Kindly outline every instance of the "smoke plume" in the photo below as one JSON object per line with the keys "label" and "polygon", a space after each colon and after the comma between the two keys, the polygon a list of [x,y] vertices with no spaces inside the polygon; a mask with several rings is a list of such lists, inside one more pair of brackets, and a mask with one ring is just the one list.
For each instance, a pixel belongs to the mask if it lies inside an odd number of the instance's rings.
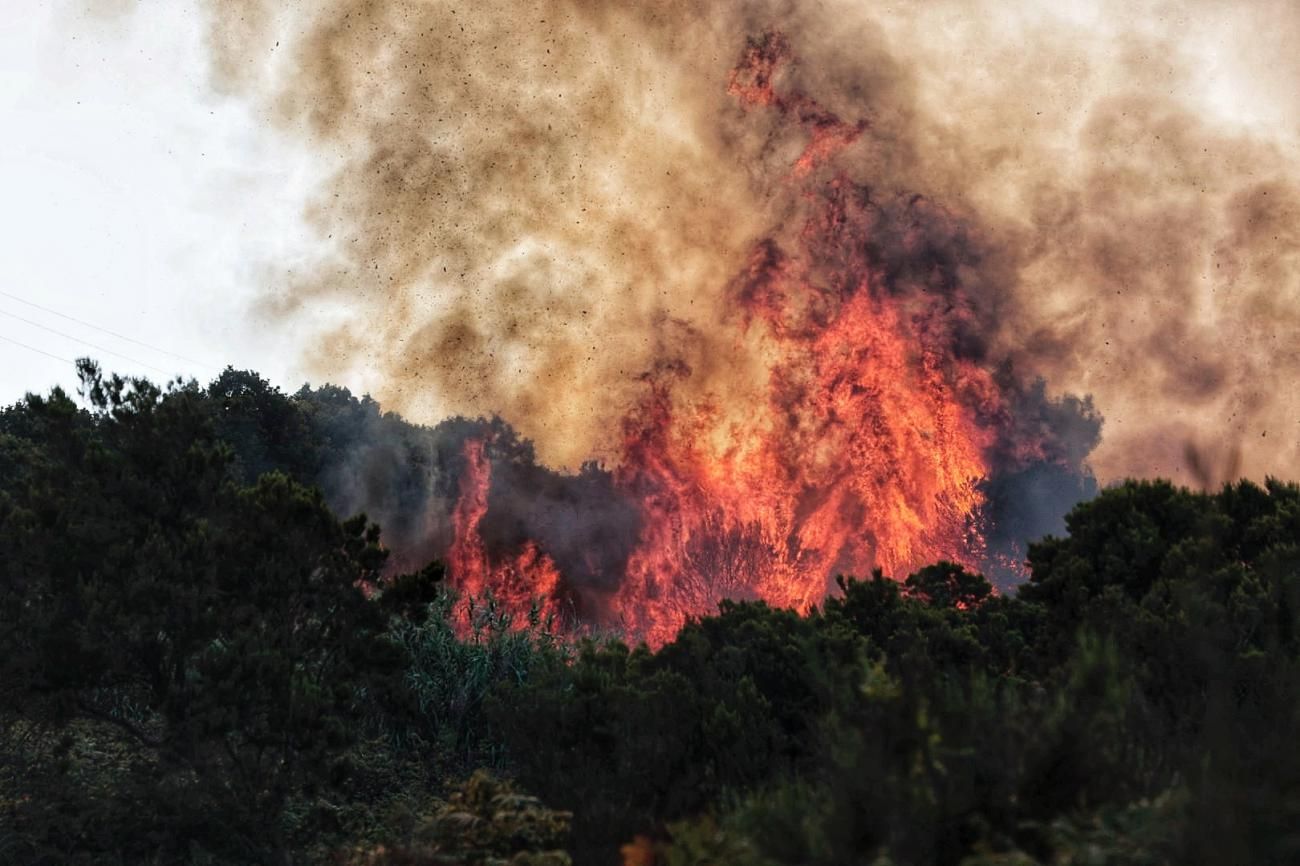
{"label": "smoke plume", "polygon": [[[833,571],[875,563],[901,570],[935,554],[988,562],[1015,555],[1017,540],[1058,529],[1062,512],[1101,480],[1159,473],[1192,483],[1230,472],[1288,474],[1300,455],[1300,399],[1289,385],[1300,373],[1300,170],[1294,41],[1300,16],[1289,3],[1104,3],[1060,13],[1051,4],[704,2],[337,0],[315,3],[212,0],[213,80],[318,154],[325,179],[304,210],[320,241],[307,267],[273,274],[258,313],[271,323],[329,310],[332,320],[308,351],[317,375],[363,383],[384,406],[420,420],[499,413],[513,428],[461,451],[463,478],[437,528],[463,571],[507,569],[510,582],[533,580],[646,634],[729,593],[803,604],[819,599]],[[593,459],[612,467],[543,478],[532,456],[510,458],[513,429],[536,446],[541,463],[574,469]],[[727,546],[765,579],[719,577],[718,545]],[[650,564],[642,550],[653,542],[672,550]],[[485,573],[467,585],[500,585]]]}
{"label": "smoke plume", "polygon": [[992,338],[1056,393],[1091,394],[1110,423],[1093,465],[1103,479],[1159,472],[1195,481],[1182,455],[1190,441],[1204,458],[1239,447],[1246,474],[1284,473],[1296,464],[1299,415],[1292,388],[1270,386],[1300,371],[1296,310],[1300,214],[1296,153],[1297,13],[1288,3],[1102,3],[1064,14],[1047,4],[692,2],[617,5],[579,0],[461,4],[420,0],[350,0],[305,4],[213,0],[214,75],[222,87],[253,100],[271,123],[311,144],[332,174],[305,210],[321,241],[313,266],[275,279],[262,311],[272,319],[329,306],[342,313],[309,352],[315,373],[364,382],[384,405],[422,419],[497,411],[533,440],[548,463],[575,466],[592,455],[616,458],[618,418],[637,390],[633,383],[689,325],[700,355],[721,356],[708,387],[747,379],[730,345],[710,346],[726,284],[758,238],[780,230],[799,203],[781,178],[805,145],[802,132],[746,110],[727,91],[728,76],[748,38],[779,30],[798,60],[779,71],[786,90],[804,93],[838,117],[867,124],[855,144],[835,154],[835,168],[874,188],[924,194],[959,212],[989,240],[981,277],[1003,292]]}

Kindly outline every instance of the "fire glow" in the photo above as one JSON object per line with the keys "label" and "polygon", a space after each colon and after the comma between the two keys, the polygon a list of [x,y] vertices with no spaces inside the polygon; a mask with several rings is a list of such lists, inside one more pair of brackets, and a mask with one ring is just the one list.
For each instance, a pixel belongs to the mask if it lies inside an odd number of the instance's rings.
{"label": "fire glow", "polygon": [[727,89],[747,112],[774,112],[806,142],[785,178],[806,205],[798,232],[756,243],[746,267],[726,289],[735,342],[761,359],[760,400],[682,388],[694,374],[688,363],[668,357],[640,377],[644,396],[622,418],[621,456],[613,471],[614,487],[635,506],[640,529],[618,575],[602,590],[578,591],[537,539],[495,550],[481,536],[492,476],[491,436],[466,439],[449,558],[452,581],[470,598],[489,592],[522,623],[530,609],[610,628],[657,646],[670,639],[689,618],[712,613],[723,598],[748,598],[802,610],[822,601],[838,574],[867,575],[876,567],[897,578],[926,563],[946,558],[980,570],[990,567],[988,483],[997,470],[1053,459],[1050,426],[1016,423],[1016,402],[1025,389],[984,348],[980,304],[962,278],[979,260],[961,222],[925,197],[873,190],[832,169],[835,154],[856,142],[868,123],[843,121],[805,94],[780,89],[781,71],[795,59],[778,32],[749,41]]}

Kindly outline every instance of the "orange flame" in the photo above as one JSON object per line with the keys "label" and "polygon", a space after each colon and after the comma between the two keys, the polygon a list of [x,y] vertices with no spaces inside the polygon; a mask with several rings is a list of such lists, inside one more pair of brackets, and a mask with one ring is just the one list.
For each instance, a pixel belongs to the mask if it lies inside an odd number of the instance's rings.
{"label": "orange flame", "polygon": [[[1008,411],[992,374],[976,354],[957,351],[962,326],[975,314],[952,273],[889,274],[869,250],[882,234],[912,262],[924,262],[929,238],[907,219],[946,226],[947,215],[918,197],[890,211],[861,186],[837,176],[804,193],[812,211],[790,252],[766,240],[729,289],[738,339],[748,340],[765,364],[764,396],[747,406],[728,405],[727,395],[682,396],[692,372],[684,362],[667,360],[643,377],[647,395],[624,419],[621,458],[613,479],[640,510],[640,533],[617,588],[604,602],[604,622],[655,646],[670,640],[689,618],[711,613],[722,598],[757,598],[782,607],[806,609],[824,599],[838,573],[864,575],[878,567],[895,576],[940,558],[977,566],[985,554],[979,523],[990,450]],[[490,463],[481,439],[465,444],[466,468],[453,518],[452,573],[460,588],[476,594],[488,589],[517,610],[538,596],[554,610],[564,583],[552,560],[531,541],[519,555],[493,562],[477,531],[488,506]],[[797,121],[809,139],[790,176],[804,183],[840,149],[856,141],[866,123],[847,124],[805,95],[779,93],[775,83],[790,51],[779,33],[750,42],[727,88],[744,106],[773,109]]]}
{"label": "orange flame", "polygon": [[[932,319],[949,312],[923,307],[901,312],[867,269],[836,299],[816,292],[807,273],[787,262],[780,267],[753,266],[760,284],[748,283],[741,297],[750,325],[760,328],[771,359],[768,402],[753,407],[743,424],[718,428],[719,414],[706,404],[685,415],[671,404],[671,381],[688,372],[674,367],[651,384],[652,396],[629,420],[619,481],[642,504],[645,530],[614,604],[627,630],[655,644],[670,639],[688,617],[711,611],[725,597],[757,597],[779,606],[805,609],[825,597],[835,573],[867,574],[875,566],[897,575],[940,557],[969,563],[978,560],[983,546],[974,520],[984,500],[977,485],[988,475],[983,454],[994,438],[969,409],[971,394],[987,405],[999,398],[988,371],[950,359]],[[820,294],[821,305],[799,310],[808,298]]]}
{"label": "orange flame", "polygon": [[727,92],[746,107],[770,107],[785,115],[793,114],[798,123],[809,132],[809,140],[801,156],[795,161],[792,174],[796,179],[805,177],[845,147],[856,141],[867,127],[866,121],[849,124],[827,111],[814,100],[802,93],[783,94],[776,91],[775,82],[782,68],[788,65],[792,59],[789,43],[780,32],[770,31],[759,39],[751,39],[743,52],[741,62],[730,74]]}
{"label": "orange flame", "polygon": [[463,635],[472,631],[473,606],[482,603],[488,594],[512,620],[514,627],[523,628],[528,622],[528,615],[535,609],[542,620],[555,619],[561,611],[561,575],[553,560],[530,540],[517,555],[496,561],[490,556],[479,532],[480,525],[488,510],[491,469],[484,439],[468,439],[463,447],[467,467],[459,480],[459,495],[452,517],[454,537],[448,557],[451,573],[463,597],[454,614],[454,623]]}

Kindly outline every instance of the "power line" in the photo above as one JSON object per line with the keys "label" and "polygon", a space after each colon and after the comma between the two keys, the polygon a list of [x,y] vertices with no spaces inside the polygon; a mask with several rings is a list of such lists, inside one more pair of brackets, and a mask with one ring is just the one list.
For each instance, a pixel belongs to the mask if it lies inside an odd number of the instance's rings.
{"label": "power line", "polygon": [[125,341],[202,367],[211,371],[212,365],[202,361],[172,352],[102,327],[31,301],[0,289],[0,295],[59,317],[93,329]]}
{"label": "power line", "polygon": [[166,376],[171,375],[168,371],[148,363],[114,351],[74,336],[6,311],[0,309],[0,315],[8,316],[19,321],[82,344],[98,351],[106,353],[127,361],[147,368]]}
{"label": "power line", "polygon": [[1,340],[28,350],[67,364],[75,364],[70,360],[53,354],[10,338],[0,334],[0,340]]}

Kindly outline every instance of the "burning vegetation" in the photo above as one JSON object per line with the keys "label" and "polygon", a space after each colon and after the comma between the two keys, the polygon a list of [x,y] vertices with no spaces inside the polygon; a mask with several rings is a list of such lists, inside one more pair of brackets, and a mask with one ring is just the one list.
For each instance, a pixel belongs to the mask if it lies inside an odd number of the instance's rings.
{"label": "burning vegetation", "polygon": [[[563,598],[614,600],[633,581],[646,510],[617,470],[556,474],[502,421],[413,426],[335,387],[284,394],[254,374],[229,370],[208,387],[108,378],[83,363],[84,408],[58,389],[0,412],[0,826],[12,863],[251,863],[600,866],[722,862],[742,866],[877,864],[1288,863],[1295,861],[1300,759],[1291,743],[1300,715],[1300,486],[1242,482],[1206,495],[1161,482],[1125,482],[1073,508],[1064,534],[1030,546],[1027,582],[1005,595],[957,562],[930,563],[902,579],[839,580],[834,594],[805,613],[737,600],[687,623],[653,652],[612,640],[568,640],[541,620]],[[761,570],[725,572],[768,549],[721,524],[727,513],[687,526],[709,541],[680,561],[742,586]],[[450,549],[460,582],[502,580],[502,606],[461,607],[440,566],[420,567],[436,549]],[[394,529],[335,516],[318,484],[340,510],[362,498]],[[642,606],[651,625],[672,625],[661,613],[698,602],[685,582],[669,587],[675,608]],[[552,590],[530,622],[510,588]],[[574,541],[581,529],[626,537],[623,548]],[[473,771],[486,766],[511,777],[508,785]]]}
{"label": "burning vegetation", "polygon": [[[815,169],[868,126],[866,119],[844,122],[804,93],[780,90],[775,82],[794,59],[782,34],[773,31],[747,45],[728,89],[748,110],[775,112],[808,142],[785,179],[802,203],[797,231],[760,240],[725,289],[725,314],[710,342],[720,348],[723,334],[752,361],[755,386],[741,403],[729,391],[692,388],[693,366],[679,357],[664,358],[638,377],[641,394],[620,420],[621,441],[608,486],[591,491],[618,503],[624,528],[606,532],[600,503],[574,503],[582,515],[551,536],[576,534],[584,540],[586,562],[562,567],[544,540],[521,533],[494,533],[486,523],[497,495],[496,521],[509,521],[510,502],[531,494],[493,483],[493,437],[467,438],[450,521],[454,535],[445,555],[453,582],[475,598],[488,591],[522,623],[536,602],[545,615],[614,630],[656,645],[664,643],[690,618],[706,615],[724,598],[749,598],[803,611],[823,600],[837,575],[884,572],[901,577],[929,562],[950,559],[1012,583],[1022,550],[1008,539],[999,545],[993,514],[1008,515],[1023,492],[1005,478],[1035,471],[1054,476],[1057,502],[1025,501],[1041,528],[1056,528],[1065,510],[1090,489],[1091,474],[1083,463],[1101,424],[1086,402],[1069,399],[1053,403],[1017,378],[1010,359],[989,348],[997,299],[966,281],[981,266],[981,245],[959,217],[916,193],[879,193],[839,172],[821,173]],[[698,338],[685,328],[683,342]]]}
{"label": "burning vegetation", "polygon": [[[1300,248],[1286,226],[1300,189],[1283,147],[1214,115],[1183,45],[1175,36],[1105,18],[1080,22],[989,6],[982,26],[942,4],[872,12],[859,4],[705,3],[684,0],[642,8],[557,0],[532,5],[333,1],[307,10],[247,0],[212,3],[214,78],[320,157],[324,180],[305,212],[322,243],[303,265],[272,273],[260,313],[275,324],[319,325],[305,364],[315,376],[344,376],[414,421],[491,417],[423,469],[438,492],[392,543],[448,562],[453,582],[471,596],[489,591],[521,620],[534,609],[575,629],[613,630],[658,645],[724,598],[758,599],[802,610],[824,599],[838,574],[898,576],[941,557],[987,573],[1004,590],[1022,578],[1025,541],[1063,530],[1062,515],[1103,481],[1158,472],[1196,483],[1222,462],[1256,477],[1288,464],[1298,440],[1257,452],[1253,431],[1294,426],[1294,395],[1258,389],[1260,365],[1300,364],[1280,347],[1299,307],[1279,303],[1300,290],[1281,265]],[[378,481],[343,502],[387,514]],[[1226,25],[1254,14],[1216,10]]]}
{"label": "burning vegetation", "polygon": [[1294,92],[1299,21],[1289,3],[1098,2],[1090,11],[993,2],[663,2],[380,0],[209,0],[214,80],[308,150],[322,175],[304,216],[320,238],[310,256],[271,269],[257,315],[312,332],[308,373],[360,383],[374,398],[329,385],[288,395],[253,373],[228,369],[209,385],[119,379],[82,360],[80,404],[59,389],[0,411],[0,856],[29,863],[233,863],[835,866],[873,864],[1293,863],[1300,855],[1300,486],[1243,480],[1200,492],[1140,476],[1162,474],[1209,488],[1234,475],[1295,474],[1300,368],[1300,173],[1281,100],[1224,105],[1222,70],[1197,66],[1221,31],[1249,33],[1250,53],[1223,65],[1259,76],[1263,96]]}

